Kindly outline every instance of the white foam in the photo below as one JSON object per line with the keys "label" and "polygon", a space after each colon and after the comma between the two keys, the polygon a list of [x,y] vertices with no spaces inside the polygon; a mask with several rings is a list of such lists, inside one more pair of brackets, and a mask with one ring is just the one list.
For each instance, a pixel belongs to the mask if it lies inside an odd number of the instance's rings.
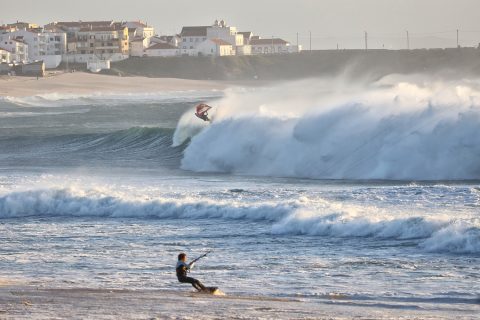
{"label": "white foam", "polygon": [[[202,172],[226,172],[257,175],[314,178],[357,179],[480,179],[480,141],[477,137],[480,124],[480,90],[477,82],[431,82],[410,77],[408,80],[390,77],[375,84],[359,85],[337,82],[329,83],[324,80],[290,83],[271,88],[239,91],[231,90],[226,92],[226,96],[215,105],[217,110],[214,121],[209,127],[193,137],[185,152],[181,168]],[[186,133],[185,122],[181,122],[178,128]]]}
{"label": "white foam", "polygon": [[471,218],[458,216],[454,219],[452,213],[426,215],[418,212],[398,212],[366,206],[349,205],[317,199],[311,200],[304,198],[274,202],[264,201],[234,201],[230,199],[190,198],[149,198],[134,196],[130,197],[106,188],[86,189],[67,188],[53,189],[15,191],[6,193],[0,197],[0,219],[10,218],[39,217],[86,217],[156,219],[218,219],[272,222],[271,233],[279,235],[296,235],[323,236],[343,238],[369,238],[417,241],[420,249],[428,252],[469,253],[480,253],[480,226],[478,221]]}

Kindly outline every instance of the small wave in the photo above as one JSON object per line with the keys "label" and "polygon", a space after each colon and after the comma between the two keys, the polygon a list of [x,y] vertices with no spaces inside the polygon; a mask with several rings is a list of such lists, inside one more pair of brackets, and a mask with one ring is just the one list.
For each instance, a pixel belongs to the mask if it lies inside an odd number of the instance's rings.
{"label": "small wave", "polygon": [[76,192],[66,189],[59,190],[41,190],[18,192],[11,193],[0,197],[0,218],[45,217],[89,217],[116,218],[147,218],[178,219],[182,218],[197,219],[214,218],[259,221],[273,221],[282,218],[295,208],[291,205],[275,205],[271,204],[245,205],[239,205],[224,203],[219,203],[215,201],[187,201],[162,199],[147,201],[127,200],[116,197],[98,195],[95,191],[87,192],[82,191]]}
{"label": "small wave", "polygon": [[69,94],[51,93],[25,97],[11,97],[13,96],[0,97],[0,101],[8,102],[17,106],[30,107],[58,107],[79,106],[86,105],[90,106],[97,105],[118,105],[136,103],[148,104],[155,103],[195,102],[201,99],[217,98],[223,95],[222,91],[214,90],[203,91],[199,90],[191,90],[187,91],[176,91],[136,93],[127,93],[123,94],[113,93],[74,94]]}
{"label": "small wave", "polygon": [[419,247],[428,252],[444,252],[460,254],[475,254],[480,253],[480,227],[470,223],[445,218],[415,217],[408,217],[404,218],[356,216],[343,212],[322,215],[306,211],[299,210],[273,225],[272,233],[282,235],[298,235],[321,236],[348,238],[360,238],[365,237],[369,238],[403,240],[419,240]]}
{"label": "small wave", "polygon": [[294,200],[277,203],[265,202],[240,202],[210,199],[166,199],[162,198],[142,200],[120,196],[112,196],[93,190],[88,191],[69,189],[50,189],[7,193],[0,197],[0,219],[31,217],[83,217],[157,219],[214,219],[260,221],[272,223],[271,234],[287,236],[294,235],[321,236],[339,238],[366,238],[400,240],[410,240],[418,245],[418,248],[426,252],[465,254],[480,254],[480,228],[473,222],[466,220],[454,220],[443,217],[431,217],[417,216],[397,218],[378,212],[367,215],[347,209],[342,210],[334,203],[323,202],[323,208],[319,206],[313,211],[306,211],[304,202]]}

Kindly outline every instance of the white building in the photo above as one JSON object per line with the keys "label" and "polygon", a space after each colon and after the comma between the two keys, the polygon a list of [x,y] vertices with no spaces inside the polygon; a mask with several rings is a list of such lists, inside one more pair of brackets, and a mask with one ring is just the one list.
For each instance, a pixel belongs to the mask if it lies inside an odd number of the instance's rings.
{"label": "white building", "polygon": [[208,39],[201,43],[197,48],[199,55],[210,56],[228,56],[235,55],[235,51],[232,44],[221,39]]}
{"label": "white building", "polygon": [[[65,32],[58,32],[42,31],[39,29],[22,29],[9,33],[10,36],[22,41],[28,45],[28,61],[44,61],[46,68],[56,68],[61,62],[63,53],[65,54],[67,45]],[[9,35],[3,34],[3,38]],[[2,41],[2,35],[0,35],[0,41]]]}
{"label": "white building", "polygon": [[141,21],[130,21],[122,24],[123,27],[127,27],[129,30],[135,30],[135,37],[141,37],[149,39],[155,35],[155,31],[153,27],[149,26],[145,23]]}
{"label": "white building", "polygon": [[155,36],[151,38],[150,39],[150,43],[167,43],[173,46],[178,47],[181,45],[182,40],[180,36],[181,35],[168,36],[164,35],[162,36]]}
{"label": "white building", "polygon": [[0,48],[0,63],[11,63],[12,61],[11,55],[10,51],[1,47]]}
{"label": "white building", "polygon": [[296,46],[291,46],[290,43],[282,39],[277,38],[267,39],[262,39],[258,37],[252,37],[249,42],[252,49],[252,54],[284,54],[296,52],[298,50]]}
{"label": "white building", "polygon": [[199,44],[207,40],[207,30],[208,26],[189,26],[187,27],[183,27],[180,36],[182,40],[180,46],[182,55],[186,55],[195,56],[199,54],[197,48]]}
{"label": "white building", "polygon": [[27,62],[29,59],[28,49],[28,45],[22,40],[13,38],[14,36],[12,33],[0,34],[0,45],[2,49],[9,52],[10,60],[11,62],[15,61],[16,62]]}
{"label": "white building", "polygon": [[[192,55],[205,54],[206,48],[212,49],[213,44],[211,43],[203,44],[206,40],[219,39],[232,45],[232,51],[226,48],[222,48],[221,52],[228,52],[228,55],[247,55],[251,54],[251,47],[245,43],[245,35],[238,32],[236,27],[228,26],[224,20],[220,21],[216,20],[213,25],[209,26],[183,27],[182,31],[180,35],[182,42],[179,44],[183,55]],[[201,45],[202,50],[198,50]]]}
{"label": "white building", "polygon": [[181,50],[179,48],[168,43],[156,43],[149,47],[149,48],[145,49],[145,56],[154,57],[167,57],[178,56],[181,54]]}
{"label": "white building", "polygon": [[217,19],[214,23],[214,25],[207,28],[207,39],[220,39],[227,42],[231,44],[235,47],[244,45],[244,39],[243,35],[238,33],[236,27],[227,26],[224,20],[219,21]]}
{"label": "white building", "polygon": [[84,27],[80,28],[74,37],[69,39],[68,52],[68,62],[85,63],[98,60],[103,60],[118,61],[126,59],[129,57],[129,45],[128,28],[120,26],[119,24],[113,24],[112,26]]}
{"label": "white building", "polygon": [[137,37],[130,41],[130,56],[133,57],[141,57],[145,55],[145,51],[149,46],[149,39],[148,39],[144,37]]}

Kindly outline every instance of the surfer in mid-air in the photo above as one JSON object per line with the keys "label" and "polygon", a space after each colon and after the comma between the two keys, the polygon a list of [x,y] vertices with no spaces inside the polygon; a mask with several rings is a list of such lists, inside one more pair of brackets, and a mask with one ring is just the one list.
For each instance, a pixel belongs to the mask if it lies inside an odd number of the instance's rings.
{"label": "surfer in mid-air", "polygon": [[178,256],[178,260],[176,266],[176,273],[178,281],[182,283],[189,283],[196,289],[200,292],[214,293],[218,288],[214,287],[206,287],[198,280],[194,278],[186,276],[189,271],[193,268],[195,262],[206,256],[210,252],[208,252],[193,260],[189,263],[187,263],[187,255],[184,253],[180,253]]}
{"label": "surfer in mid-air", "polygon": [[198,105],[197,104],[195,115],[199,118],[205,121],[210,121],[210,119],[208,116],[208,112],[212,107],[206,104],[202,103]]}

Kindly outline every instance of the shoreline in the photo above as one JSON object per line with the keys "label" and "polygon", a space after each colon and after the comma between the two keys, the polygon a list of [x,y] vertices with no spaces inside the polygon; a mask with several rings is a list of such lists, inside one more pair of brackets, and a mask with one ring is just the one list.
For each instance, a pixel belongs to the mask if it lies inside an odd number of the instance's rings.
{"label": "shoreline", "polygon": [[217,81],[199,80],[191,80],[172,78],[152,78],[136,76],[137,77],[125,77],[79,72],[73,73],[60,73],[41,78],[32,77],[10,76],[0,76],[0,97],[26,97],[47,94],[89,94],[100,93],[104,94],[139,93],[146,93],[176,91],[184,91],[201,90],[205,91],[222,90],[235,85],[231,83]]}
{"label": "shoreline", "polygon": [[29,285],[9,285],[0,287],[0,317],[25,318],[98,318],[147,319],[206,319],[219,318],[242,319],[272,318],[279,319],[351,319],[393,319],[400,318],[447,319],[454,317],[468,319],[475,316],[472,312],[457,310],[442,313],[442,308],[434,310],[427,307],[385,305],[380,301],[368,303],[361,303],[354,300],[333,298],[327,299],[280,298],[264,296],[233,296],[229,295],[219,296],[195,293],[189,289],[173,290],[143,289],[127,289],[54,287],[48,288]]}

